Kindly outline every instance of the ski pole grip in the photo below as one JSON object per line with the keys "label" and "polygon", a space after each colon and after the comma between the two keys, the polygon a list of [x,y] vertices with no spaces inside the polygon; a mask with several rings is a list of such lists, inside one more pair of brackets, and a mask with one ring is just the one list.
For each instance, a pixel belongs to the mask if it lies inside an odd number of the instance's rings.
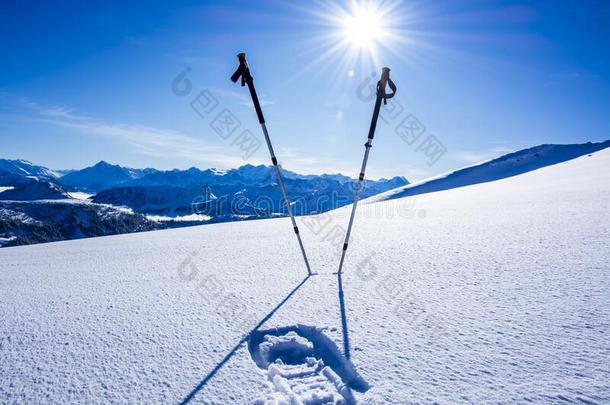
{"label": "ski pole grip", "polygon": [[[390,78],[390,68],[384,67],[382,71],[381,77],[377,85],[377,96],[383,99],[385,105],[387,103],[387,99],[394,97],[397,89],[395,84]],[[386,93],[386,87],[389,86],[392,93]]]}
{"label": "ski pole grip", "polygon": [[234,83],[237,82],[242,74],[241,67],[239,67],[230,78]]}
{"label": "ski pole grip", "polygon": [[390,72],[390,68],[386,67],[382,67],[382,72],[380,80],[380,85],[381,89],[385,89],[386,86],[388,81]]}
{"label": "ski pole grip", "polygon": [[237,82],[241,76],[242,79],[242,86],[245,86],[246,82],[252,79],[249,71],[249,67],[247,62],[245,53],[240,53],[237,55],[239,62],[239,66],[231,77],[231,81]]}
{"label": "ski pole grip", "polygon": [[253,82],[253,78],[251,75],[245,53],[239,53],[237,56],[239,61],[239,65],[237,69],[231,77],[232,82],[237,82],[241,76],[241,83],[242,87],[247,84],[250,92],[253,103],[260,124],[264,124],[265,120],[263,115],[262,110]]}

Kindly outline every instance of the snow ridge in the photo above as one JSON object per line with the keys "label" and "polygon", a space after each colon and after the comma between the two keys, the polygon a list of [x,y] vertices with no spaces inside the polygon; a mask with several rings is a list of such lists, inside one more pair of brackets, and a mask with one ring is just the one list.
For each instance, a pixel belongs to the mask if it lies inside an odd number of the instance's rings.
{"label": "snow ridge", "polygon": [[364,203],[370,203],[395,199],[427,193],[440,191],[499,180],[560,163],[610,147],[610,139],[602,142],[579,144],[560,145],[554,144],[543,144],[511,153],[483,162],[406,185],[369,198]]}

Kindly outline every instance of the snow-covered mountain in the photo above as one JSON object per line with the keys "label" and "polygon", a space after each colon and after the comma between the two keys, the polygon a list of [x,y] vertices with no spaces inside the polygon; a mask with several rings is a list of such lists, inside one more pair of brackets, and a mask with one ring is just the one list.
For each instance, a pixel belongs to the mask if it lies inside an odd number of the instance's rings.
{"label": "snow-covered mountain", "polygon": [[36,165],[26,160],[21,159],[17,160],[0,159],[0,171],[22,176],[28,176],[41,177],[51,179],[55,179],[59,177],[58,173],[54,171],[44,167]]}
{"label": "snow-covered mountain", "polygon": [[[281,200],[281,193],[273,186],[258,187],[254,188],[240,185],[214,186],[213,192],[211,187],[195,185],[187,187],[164,186],[145,186],[121,187],[105,190],[100,192],[92,198],[93,202],[97,203],[128,207],[136,212],[154,216],[171,217],[182,217],[194,214],[200,214],[208,218],[207,222],[222,222],[238,220],[270,217],[275,210],[266,210],[253,204],[259,196],[271,197]],[[225,193],[218,199],[214,192]],[[283,212],[282,207],[277,206],[277,212]]]}
{"label": "snow-covered mountain", "polygon": [[59,176],[58,173],[45,167],[35,165],[29,161],[20,159],[18,160],[0,159],[0,186],[14,186],[19,185],[33,181],[42,181],[55,182]]}
{"label": "snow-covered mountain", "polygon": [[81,191],[94,192],[124,184],[149,174],[157,171],[154,169],[134,169],[110,164],[104,161],[101,161],[93,166],[78,170],[73,171],[61,177],[59,180],[62,184],[71,187],[77,191]]}
{"label": "snow-covered mountain", "polygon": [[[195,211],[211,216],[215,222],[239,219],[268,217],[275,215],[286,215],[286,208],[272,167],[246,165],[239,168],[221,172],[213,170],[199,170],[194,168],[184,171],[157,172],[118,187],[101,191],[93,198],[94,202],[125,206],[137,212],[155,215],[172,216],[188,215]],[[353,179],[343,176],[305,176],[286,171],[285,185],[293,203],[293,211],[298,215],[322,212],[348,204],[353,201],[354,187]],[[367,181],[362,193],[364,197],[370,196],[407,184],[407,180],[401,176],[389,180]]]}
{"label": "snow-covered mountain", "polygon": [[[155,222],[164,221],[159,227],[180,226],[282,216],[288,214],[272,167],[247,165],[231,170],[199,169],[161,171],[153,169],[132,169],[101,162],[92,167],[70,173],[58,179],[64,184],[58,184],[56,172],[22,160],[2,160],[4,177],[0,185],[0,201],[69,200],[84,190],[102,190],[90,198],[94,205],[72,205],[73,210],[85,209],[89,212],[97,210],[102,216],[107,205],[126,208],[136,213],[143,214]],[[577,145],[542,145],[520,151],[410,185],[402,176],[390,180],[368,181],[362,194],[366,203],[455,188],[505,178],[570,159],[610,146],[610,141]],[[354,180],[344,175],[304,175],[284,170],[285,181],[296,216],[328,211],[352,203],[354,190]],[[37,237],[23,233],[12,244],[21,244],[30,240],[49,241],[58,238]],[[61,205],[46,205],[48,217],[62,217],[64,211]],[[129,232],[129,227],[117,226],[113,233],[107,225],[101,234]],[[63,226],[72,226],[72,220],[63,216],[68,223]],[[95,236],[90,229],[83,234]],[[22,204],[14,209],[30,208]],[[136,225],[131,231],[141,229]],[[68,190],[81,190],[75,193]],[[64,236],[73,234],[64,232]]]}
{"label": "snow-covered mountain", "polygon": [[68,199],[72,197],[58,184],[52,181],[48,181],[35,179],[31,179],[32,181],[18,185],[0,193],[0,200],[6,200],[27,201],[49,199]]}
{"label": "snow-covered mountain", "polygon": [[[60,178],[59,182],[72,190],[99,193],[95,198],[97,202],[114,204],[132,208],[139,212],[171,216],[188,211],[193,199],[201,196],[203,190],[211,187],[214,194],[223,196],[225,200],[242,199],[247,194],[251,202],[260,197],[268,197],[276,191],[260,194],[256,190],[269,189],[276,184],[276,176],[272,166],[246,164],[238,168],[228,170],[208,169],[203,170],[193,167],[186,170],[178,170],[161,171],[154,169],[135,169],[112,165],[102,161],[94,166],[72,172]],[[283,170],[290,191],[295,194],[293,198],[306,201],[311,200],[313,195],[324,196],[331,204],[326,203],[320,208],[311,203],[306,203],[302,213],[308,213],[335,208],[350,202],[353,191],[353,179],[342,175],[302,175],[287,170]],[[369,196],[409,183],[404,177],[395,177],[389,180],[367,181],[364,194]],[[168,201],[162,207],[158,202],[163,200]],[[280,198],[275,198],[274,204],[279,205]],[[274,212],[281,213],[279,206]],[[187,194],[190,198],[182,198]],[[334,203],[338,199],[342,203]]]}
{"label": "snow-covered mountain", "polygon": [[57,181],[61,174],[42,166],[39,166],[25,160],[16,160],[0,159],[0,200],[26,200],[51,199],[58,199],[71,198]]}
{"label": "snow-covered mountain", "polygon": [[610,140],[594,143],[561,145],[555,144],[545,144],[507,154],[491,160],[446,173],[421,181],[410,184],[374,197],[369,201],[378,201],[399,198],[460,187],[497,180],[513,176],[572,159],[610,147]]}
{"label": "snow-covered mountain", "polygon": [[[169,186],[188,187],[196,184],[201,185],[229,185],[260,186],[276,184],[276,176],[272,166],[246,164],[238,168],[226,170],[211,169],[201,170],[194,167],[186,170],[156,171],[123,185],[125,186]],[[355,181],[349,177],[340,174],[332,175],[327,174],[317,175],[303,175],[282,168],[282,173],[285,179],[304,182],[323,181],[328,182],[333,181],[339,184],[345,184]],[[408,184],[407,180],[403,177],[398,176],[391,179],[372,180],[368,181],[369,188],[385,188],[384,184],[391,183],[401,185]]]}
{"label": "snow-covered mountain", "polygon": [[[23,227],[18,236],[7,233],[3,236],[11,239],[13,245],[35,242],[54,241],[63,238],[72,238],[76,235],[96,236],[116,233],[137,231],[143,229],[137,220],[124,221],[125,224],[133,224],[131,228],[118,223],[113,233],[108,224],[98,228],[99,234],[70,218],[73,213],[83,209],[81,216],[89,216],[96,210],[98,217],[107,215],[107,205],[125,208],[148,216],[157,225],[150,225],[146,229],[240,220],[266,218],[279,215],[286,215],[286,208],[276,182],[273,167],[245,165],[232,170],[200,169],[161,171],[154,169],[133,169],[110,164],[102,161],[93,166],[80,170],[67,170],[60,173],[22,160],[2,160],[0,165],[4,170],[0,172],[0,201],[15,201],[62,200],[66,204],[70,204],[72,199],[89,199],[95,204],[71,204],[68,216],[62,204],[46,204],[44,212],[48,218],[63,218],[64,222],[61,226],[49,219],[44,227],[55,226],[71,229],[84,228],[79,232],[60,232],[50,236],[48,232],[43,235],[34,227]],[[301,214],[325,211],[350,203],[353,195],[353,185],[350,178],[340,175],[302,175],[285,170],[287,188],[291,194],[294,212]],[[368,182],[363,195],[370,196],[408,183],[403,177],[397,177],[393,179]],[[36,205],[16,204],[10,212],[15,213],[17,221],[23,215],[27,216]],[[6,214],[2,220],[5,225],[10,222]],[[41,215],[37,221],[45,223],[45,216]]]}
{"label": "snow-covered mountain", "polygon": [[193,167],[186,170],[181,170],[177,169],[166,171],[156,171],[148,174],[139,179],[137,179],[123,185],[124,187],[131,186],[145,187],[152,186],[163,186],[184,187],[188,187],[194,184],[210,184],[215,183],[217,177],[225,172],[214,169],[208,169],[202,170]]}
{"label": "snow-covered mountain", "polygon": [[335,275],[350,207],[297,219],[315,276],[308,277],[288,218],[228,223],[13,248],[0,249],[0,304],[3,332],[0,336],[0,403],[80,402],[226,404],[315,402],[314,398],[365,404],[453,403],[610,403],[608,379],[610,319],[607,311],[610,294],[610,208],[610,149],[495,181],[360,206],[342,277]]}
{"label": "snow-covered mountain", "polygon": [[159,223],[148,219],[144,216],[127,210],[106,205],[92,204],[88,202],[75,200],[40,200],[36,201],[0,201],[0,246],[13,246],[56,241],[143,231],[166,228],[169,224]]}

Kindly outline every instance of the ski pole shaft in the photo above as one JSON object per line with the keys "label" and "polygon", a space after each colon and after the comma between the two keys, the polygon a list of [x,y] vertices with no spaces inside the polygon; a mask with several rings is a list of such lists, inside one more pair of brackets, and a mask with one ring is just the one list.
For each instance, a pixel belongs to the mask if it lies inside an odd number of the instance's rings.
{"label": "ski pole shaft", "polygon": [[[381,77],[377,84],[377,95],[368,134],[367,142],[364,144],[365,148],[365,152],[359,175],[357,186],[355,194],[345,239],[342,250],[338,273],[341,274],[353,226],[357,206],[364,183],[365,173],[370,151],[376,128],[382,102],[387,103],[386,99],[393,97],[396,91],[396,86],[389,77],[390,68],[383,67]],[[388,95],[385,91],[387,84],[393,92]]]}
{"label": "ski pole shaft", "polygon": [[294,217],[292,208],[285,186],[273,147],[269,136],[261,106],[254,86],[253,79],[251,75],[245,53],[241,53],[237,55],[240,65],[231,78],[234,83],[241,78],[241,82],[242,86],[247,85],[251,96],[258,119],[261,126],[274,168],[287,210],[291,220],[294,232],[295,232],[304,261],[309,275],[312,275],[311,269],[309,263],[298,227]]}

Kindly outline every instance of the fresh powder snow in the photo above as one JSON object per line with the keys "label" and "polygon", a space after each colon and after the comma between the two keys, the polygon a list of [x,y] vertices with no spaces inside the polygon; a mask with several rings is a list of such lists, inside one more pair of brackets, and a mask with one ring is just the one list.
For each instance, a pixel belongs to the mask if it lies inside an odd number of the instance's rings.
{"label": "fresh powder snow", "polygon": [[401,404],[414,403],[549,403],[558,402],[609,403],[610,263],[610,148],[505,179],[367,204],[359,208],[342,278],[336,272],[350,207],[297,219],[315,275],[308,278],[288,218],[229,223],[0,249],[0,403],[75,402],[246,404],[285,403]]}

